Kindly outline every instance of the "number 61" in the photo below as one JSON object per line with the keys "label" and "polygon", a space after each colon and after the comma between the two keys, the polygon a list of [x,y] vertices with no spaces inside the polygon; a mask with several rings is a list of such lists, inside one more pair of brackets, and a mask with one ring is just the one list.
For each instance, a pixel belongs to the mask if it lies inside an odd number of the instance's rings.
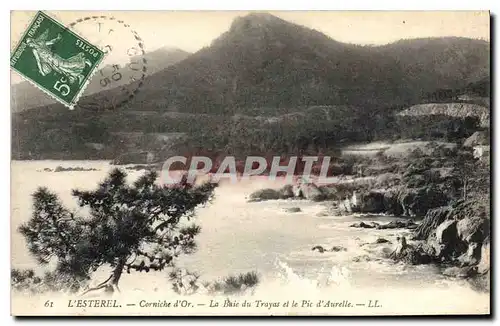
{"label": "number 61", "polygon": [[68,81],[63,77],[61,77],[60,80],[56,81],[56,82],[53,87],[53,88],[60,92],[63,96],[67,96],[70,92],[70,87],[66,84],[64,84]]}

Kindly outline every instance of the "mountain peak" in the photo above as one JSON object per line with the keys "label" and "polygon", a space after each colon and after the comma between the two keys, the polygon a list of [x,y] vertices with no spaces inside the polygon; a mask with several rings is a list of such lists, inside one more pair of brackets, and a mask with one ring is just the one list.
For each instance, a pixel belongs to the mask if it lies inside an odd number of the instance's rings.
{"label": "mountain peak", "polygon": [[267,13],[256,12],[252,12],[252,13],[242,16],[235,18],[230,28],[230,32],[236,32],[246,30],[258,29],[263,28],[268,28],[277,24],[291,24],[271,14]]}
{"label": "mountain peak", "polygon": [[148,52],[149,53],[157,52],[158,53],[166,53],[179,52],[183,52],[189,54],[189,52],[183,50],[177,47],[173,46],[168,46],[168,45],[156,49],[152,51]]}

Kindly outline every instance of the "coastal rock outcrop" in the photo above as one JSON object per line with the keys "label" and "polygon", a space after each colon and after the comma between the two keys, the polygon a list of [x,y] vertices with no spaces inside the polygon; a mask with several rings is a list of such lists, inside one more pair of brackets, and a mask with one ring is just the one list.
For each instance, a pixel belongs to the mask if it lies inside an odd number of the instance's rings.
{"label": "coastal rock outcrop", "polygon": [[369,222],[367,223],[363,222],[359,222],[351,224],[350,227],[359,228],[373,228],[381,230],[384,229],[400,229],[402,228],[413,229],[417,227],[417,224],[412,220],[395,220],[397,221],[392,221],[385,224],[381,224],[376,222]]}
{"label": "coastal rock outcrop", "polygon": [[344,190],[343,192],[342,189],[339,189],[339,185],[324,185],[318,187],[322,193],[324,197],[324,200],[330,200],[337,201],[342,199],[345,198]]}
{"label": "coastal rock outcrop", "polygon": [[280,198],[280,199],[284,199],[293,198],[294,196],[293,186],[288,184],[288,185],[283,186],[282,188],[278,190],[278,194]]}
{"label": "coastal rock outcrop", "polygon": [[316,245],[310,250],[315,251],[317,251],[321,253],[328,252],[326,251],[333,252],[347,251],[347,249],[341,246],[334,246],[329,250],[325,249],[324,247],[320,245]]}
{"label": "coastal rock outcrop", "polygon": [[458,261],[463,265],[470,265],[479,264],[485,251],[482,247],[489,246],[487,242],[489,238],[489,230],[490,226],[489,219],[478,217],[467,217],[457,222],[457,237],[467,246],[465,251],[459,256]]}
{"label": "coastal rock outcrop", "polygon": [[363,213],[375,213],[373,214],[385,212],[384,201],[384,194],[379,192],[375,192],[371,191],[372,192],[361,193],[357,202],[357,206],[353,206],[353,211]]}
{"label": "coastal rock outcrop", "polygon": [[302,212],[302,210],[298,207],[292,207],[288,208],[284,208],[284,211],[290,213],[295,213]]}
{"label": "coastal rock outcrop", "polygon": [[431,186],[425,186],[418,188],[394,188],[383,190],[354,190],[344,199],[339,202],[339,208],[345,213],[357,213],[378,214],[383,213],[397,216],[422,217],[431,209],[442,206],[447,204],[448,198],[438,188]]}
{"label": "coastal rock outcrop", "polygon": [[403,228],[412,229],[416,228],[418,225],[411,219],[409,220],[402,220],[392,221],[386,224],[382,224],[377,226],[377,229],[399,229]]}
{"label": "coastal rock outcrop", "polygon": [[249,201],[254,202],[262,201],[267,200],[275,200],[280,199],[280,194],[278,190],[273,189],[269,188],[264,188],[266,189],[261,189],[254,192],[249,196]]}
{"label": "coastal rock outcrop", "polygon": [[462,219],[458,221],[457,226],[457,234],[460,239],[468,243],[476,243],[484,241],[485,236],[488,231],[488,225],[487,221],[483,218],[472,216],[474,217],[467,217]]}
{"label": "coastal rock outcrop", "polygon": [[437,227],[434,233],[429,237],[427,241],[430,246],[433,250],[433,255],[438,259],[443,261],[449,261],[453,259],[458,257],[456,253],[460,251],[459,247],[461,244],[457,235],[456,221],[452,220],[446,220]]}
{"label": "coastal rock outcrop", "polygon": [[291,198],[300,199],[305,199],[315,201],[322,201],[326,199],[326,197],[321,188],[320,188],[314,184],[302,184],[298,185],[286,185],[279,189],[275,189],[267,188],[258,190],[252,193],[249,197],[251,201],[262,201],[266,200],[287,199]]}
{"label": "coastal rock outcrop", "polygon": [[418,188],[405,188],[400,191],[398,201],[401,205],[403,210],[403,215],[413,217],[423,217],[430,209],[442,206],[447,204],[448,198],[438,188],[431,186],[425,186]]}
{"label": "coastal rock outcrop", "polygon": [[415,245],[409,244],[404,236],[401,237],[397,237],[397,244],[394,251],[388,257],[396,261],[402,261],[410,265],[427,264],[431,262],[432,258],[420,244]]}
{"label": "coastal rock outcrop", "polygon": [[323,246],[319,245],[315,246],[310,250],[315,251],[317,251],[321,253],[324,253],[326,250]]}
{"label": "coastal rock outcrop", "polygon": [[464,265],[466,266],[471,265],[478,264],[481,257],[482,246],[480,244],[476,243],[469,243],[466,250],[463,254],[459,256],[457,260],[460,264],[460,265]]}
{"label": "coastal rock outcrop", "polygon": [[313,201],[321,201],[326,199],[325,195],[319,187],[312,183],[304,183],[294,187],[294,196],[298,198],[302,198]]}
{"label": "coastal rock outcrop", "polygon": [[387,191],[353,191],[352,194],[342,201],[340,203],[339,207],[346,213],[357,213],[378,214],[382,213],[399,216],[404,214],[403,208],[398,198],[398,192],[391,190]]}
{"label": "coastal rock outcrop", "polygon": [[414,239],[421,241],[425,253],[430,256],[432,261],[444,262],[452,266],[442,271],[447,276],[468,278],[479,275],[475,281],[481,287],[489,283],[489,245],[490,221],[487,209],[484,204],[473,201],[466,201],[461,200],[453,205],[440,207],[429,210],[421,224],[415,229]]}
{"label": "coastal rock outcrop", "polygon": [[358,222],[350,225],[350,227],[359,228],[373,228],[373,229],[378,227],[379,225],[378,223],[374,222],[364,223],[366,222]]}
{"label": "coastal rock outcrop", "polygon": [[397,216],[401,216],[404,214],[404,210],[402,204],[399,202],[398,197],[398,192],[394,190],[388,190],[383,193],[384,197],[383,198],[383,202],[384,212],[387,214]]}
{"label": "coastal rock outcrop", "polygon": [[329,250],[332,252],[348,251],[347,250],[347,249],[341,246],[334,246]]}
{"label": "coastal rock outcrop", "polygon": [[415,230],[415,239],[422,240],[427,239],[432,232],[444,221],[445,221],[452,210],[450,206],[444,206],[432,209],[427,212],[426,215],[420,224]]}

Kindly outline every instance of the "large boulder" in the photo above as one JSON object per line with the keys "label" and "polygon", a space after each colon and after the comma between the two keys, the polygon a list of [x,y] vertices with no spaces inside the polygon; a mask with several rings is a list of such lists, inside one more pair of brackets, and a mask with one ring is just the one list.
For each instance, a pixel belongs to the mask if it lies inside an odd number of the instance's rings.
{"label": "large boulder", "polygon": [[288,208],[284,208],[284,211],[288,213],[295,213],[302,212],[302,210],[298,207],[292,207]]}
{"label": "large boulder", "polygon": [[425,217],[418,227],[416,228],[415,233],[415,239],[426,240],[430,235],[442,222],[446,220],[452,210],[450,206],[444,206],[435,208],[428,211]]}
{"label": "large boulder", "polygon": [[481,247],[482,246],[477,243],[469,243],[467,247],[467,250],[460,256],[457,259],[460,264],[464,266],[471,265],[475,265],[479,263],[481,256]]}
{"label": "large boulder", "polygon": [[476,217],[467,217],[457,222],[457,233],[460,239],[465,242],[469,243],[473,242],[478,243],[482,243],[485,238],[489,233],[489,229],[488,220],[484,218]]}
{"label": "large boulder", "polygon": [[279,195],[280,198],[283,199],[293,198],[294,197],[293,186],[291,185],[285,185],[278,191]]}
{"label": "large boulder", "polygon": [[258,202],[258,201],[271,200],[275,200],[280,199],[280,192],[274,189],[267,188],[265,189],[261,189],[254,192],[250,195],[250,197],[249,201]]}
{"label": "large boulder", "polygon": [[398,195],[397,192],[393,191],[387,191],[384,193],[383,202],[384,210],[386,214],[388,214],[398,216],[403,215],[404,211],[402,206],[398,199]]}
{"label": "large boulder", "polygon": [[446,220],[438,226],[435,232],[437,243],[442,244],[448,243],[455,242],[458,240],[457,233],[457,222],[454,220]]}
{"label": "large boulder", "polygon": [[319,189],[321,191],[325,198],[325,200],[339,200],[343,199],[342,194],[342,192],[337,189],[337,187],[330,185],[326,186],[320,186]]}
{"label": "large boulder", "polygon": [[477,265],[482,258],[483,244],[489,237],[489,221],[481,203],[477,203],[473,201],[460,201],[451,206],[445,206],[429,210],[421,224],[417,227],[414,239],[426,240],[430,248],[432,248],[431,253],[435,258],[441,261],[446,261],[461,266],[470,266]]}
{"label": "large boulder", "polygon": [[313,251],[317,251],[321,253],[324,253],[326,250],[323,246],[319,245],[314,246],[311,250]]}
{"label": "large boulder", "polygon": [[354,191],[351,196],[342,201],[342,205],[344,209],[348,212],[359,213],[371,213],[375,214],[384,212],[384,197],[383,193],[375,192],[365,192],[359,193],[356,191]]}
{"label": "large boulder", "polygon": [[424,217],[429,209],[447,205],[448,199],[444,193],[435,187],[431,186],[425,186],[427,187],[415,188],[407,188],[401,191],[399,195],[399,201],[403,209],[403,214],[407,216],[416,217]]}
{"label": "large boulder", "polygon": [[464,245],[458,237],[457,232],[457,221],[453,220],[446,220],[436,228],[434,235],[429,238],[429,243],[434,250],[434,254],[438,259],[448,261],[454,260],[456,258],[465,250]]}
{"label": "large boulder", "polygon": [[412,265],[427,264],[432,262],[432,258],[423,247],[419,244],[415,245],[409,244],[404,236],[397,238],[397,243],[395,248],[393,252],[388,257],[396,261],[401,261],[408,264]]}
{"label": "large boulder", "polygon": [[385,211],[384,202],[384,194],[379,192],[374,192],[370,191],[372,192],[363,193],[359,196],[358,205],[359,212],[364,213],[381,213]]}
{"label": "large boulder", "polygon": [[310,183],[304,183],[299,185],[294,188],[294,193],[295,197],[309,199],[307,200],[316,201],[321,201],[326,199],[326,197],[319,187],[314,184]]}
{"label": "large boulder", "polygon": [[402,206],[399,202],[397,192],[375,191],[361,191],[363,192],[353,191],[346,199],[339,201],[339,208],[346,213],[359,213],[376,214],[385,213],[398,216],[403,214],[403,210]]}
{"label": "large boulder", "polygon": [[481,217],[466,217],[457,222],[457,236],[462,242],[467,244],[467,249],[458,259],[462,265],[472,265],[480,263],[482,252],[482,245],[489,234],[489,220]]}

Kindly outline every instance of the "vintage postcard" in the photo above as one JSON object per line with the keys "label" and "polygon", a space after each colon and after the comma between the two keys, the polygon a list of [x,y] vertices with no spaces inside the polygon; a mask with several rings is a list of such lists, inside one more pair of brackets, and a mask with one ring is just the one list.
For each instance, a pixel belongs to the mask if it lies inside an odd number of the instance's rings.
{"label": "vintage postcard", "polygon": [[376,316],[430,315],[490,315],[490,301],[490,13],[486,11],[314,11],[237,12],[233,11],[11,11],[11,93],[12,133],[11,198],[11,314],[17,316]]}

